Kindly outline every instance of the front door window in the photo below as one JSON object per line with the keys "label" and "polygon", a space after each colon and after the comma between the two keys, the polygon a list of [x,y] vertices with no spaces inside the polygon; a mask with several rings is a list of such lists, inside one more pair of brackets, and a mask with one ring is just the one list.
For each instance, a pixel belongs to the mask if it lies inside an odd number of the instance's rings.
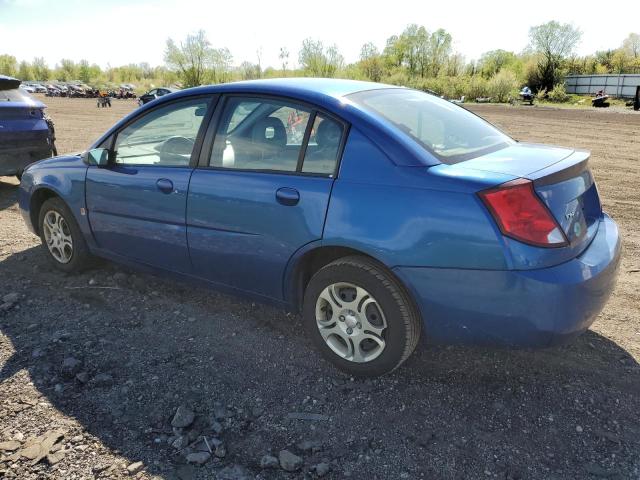
{"label": "front door window", "polygon": [[115,161],[116,165],[183,166],[189,166],[193,149],[197,135],[208,107],[207,99],[192,99],[184,101],[173,102],[167,105],[153,110],[128,126],[118,133],[115,146]]}

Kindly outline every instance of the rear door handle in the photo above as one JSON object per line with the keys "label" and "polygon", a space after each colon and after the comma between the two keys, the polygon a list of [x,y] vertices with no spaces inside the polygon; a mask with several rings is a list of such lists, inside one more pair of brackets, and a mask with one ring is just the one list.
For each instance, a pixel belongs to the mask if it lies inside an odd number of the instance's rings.
{"label": "rear door handle", "polygon": [[164,178],[162,178],[157,180],[156,184],[158,189],[163,192],[163,193],[168,194],[173,192],[173,188],[174,186],[172,181],[168,179]]}
{"label": "rear door handle", "polygon": [[286,206],[293,206],[297,205],[300,199],[299,192],[295,189],[287,187],[283,187],[276,191],[276,198],[279,203]]}

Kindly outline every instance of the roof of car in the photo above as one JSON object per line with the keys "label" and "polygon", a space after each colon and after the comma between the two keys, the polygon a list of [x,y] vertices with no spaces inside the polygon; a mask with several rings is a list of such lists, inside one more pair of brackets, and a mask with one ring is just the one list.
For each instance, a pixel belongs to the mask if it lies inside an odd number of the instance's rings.
{"label": "roof of car", "polygon": [[294,78],[284,78],[253,80],[198,87],[182,90],[187,95],[197,93],[212,93],[233,92],[256,93],[279,95],[292,95],[302,99],[317,100],[321,97],[337,99],[356,92],[385,88],[401,88],[397,86],[370,82],[340,79],[298,77]]}
{"label": "roof of car", "polygon": [[337,98],[345,96],[359,91],[386,88],[398,88],[395,86],[382,84],[378,83],[344,79],[322,78],[314,78],[302,77],[300,78],[287,78],[267,79],[236,82],[229,84],[225,84],[232,88],[235,87],[246,87],[258,89],[294,89],[298,91],[306,91],[312,93],[318,93]]}

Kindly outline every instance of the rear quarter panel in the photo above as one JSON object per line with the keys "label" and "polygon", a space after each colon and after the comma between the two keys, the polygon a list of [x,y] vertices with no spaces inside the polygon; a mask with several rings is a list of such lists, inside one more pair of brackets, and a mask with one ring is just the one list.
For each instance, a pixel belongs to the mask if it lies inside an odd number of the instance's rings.
{"label": "rear quarter panel", "polygon": [[[424,266],[457,268],[502,269],[507,267],[503,247],[493,224],[474,193],[482,187],[483,179],[467,181],[463,178],[441,175],[437,169],[432,174],[427,167],[397,167],[387,156],[356,128],[352,128],[344,153],[339,176],[334,184],[323,237],[323,246],[344,246],[359,250],[381,261],[388,266]],[[504,179],[491,176],[484,180],[489,184],[498,183]]]}

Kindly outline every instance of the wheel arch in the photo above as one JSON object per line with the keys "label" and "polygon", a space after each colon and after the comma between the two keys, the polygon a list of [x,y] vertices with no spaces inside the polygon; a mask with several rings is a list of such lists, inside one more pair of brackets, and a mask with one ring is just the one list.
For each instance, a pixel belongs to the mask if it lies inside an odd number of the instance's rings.
{"label": "wheel arch", "polygon": [[29,216],[34,232],[40,237],[39,224],[39,217],[42,206],[48,199],[56,197],[64,201],[61,195],[54,189],[48,186],[43,186],[32,192],[29,204]]}
{"label": "wheel arch", "polygon": [[382,267],[388,275],[394,278],[404,290],[412,305],[417,310],[413,293],[393,271],[392,268],[374,256],[364,251],[350,247],[338,245],[328,245],[316,244],[308,246],[304,250],[299,252],[290,262],[285,279],[284,288],[285,300],[295,312],[300,312],[302,308],[305,290],[312,276],[323,267],[337,259],[352,256],[359,256],[369,259]]}

